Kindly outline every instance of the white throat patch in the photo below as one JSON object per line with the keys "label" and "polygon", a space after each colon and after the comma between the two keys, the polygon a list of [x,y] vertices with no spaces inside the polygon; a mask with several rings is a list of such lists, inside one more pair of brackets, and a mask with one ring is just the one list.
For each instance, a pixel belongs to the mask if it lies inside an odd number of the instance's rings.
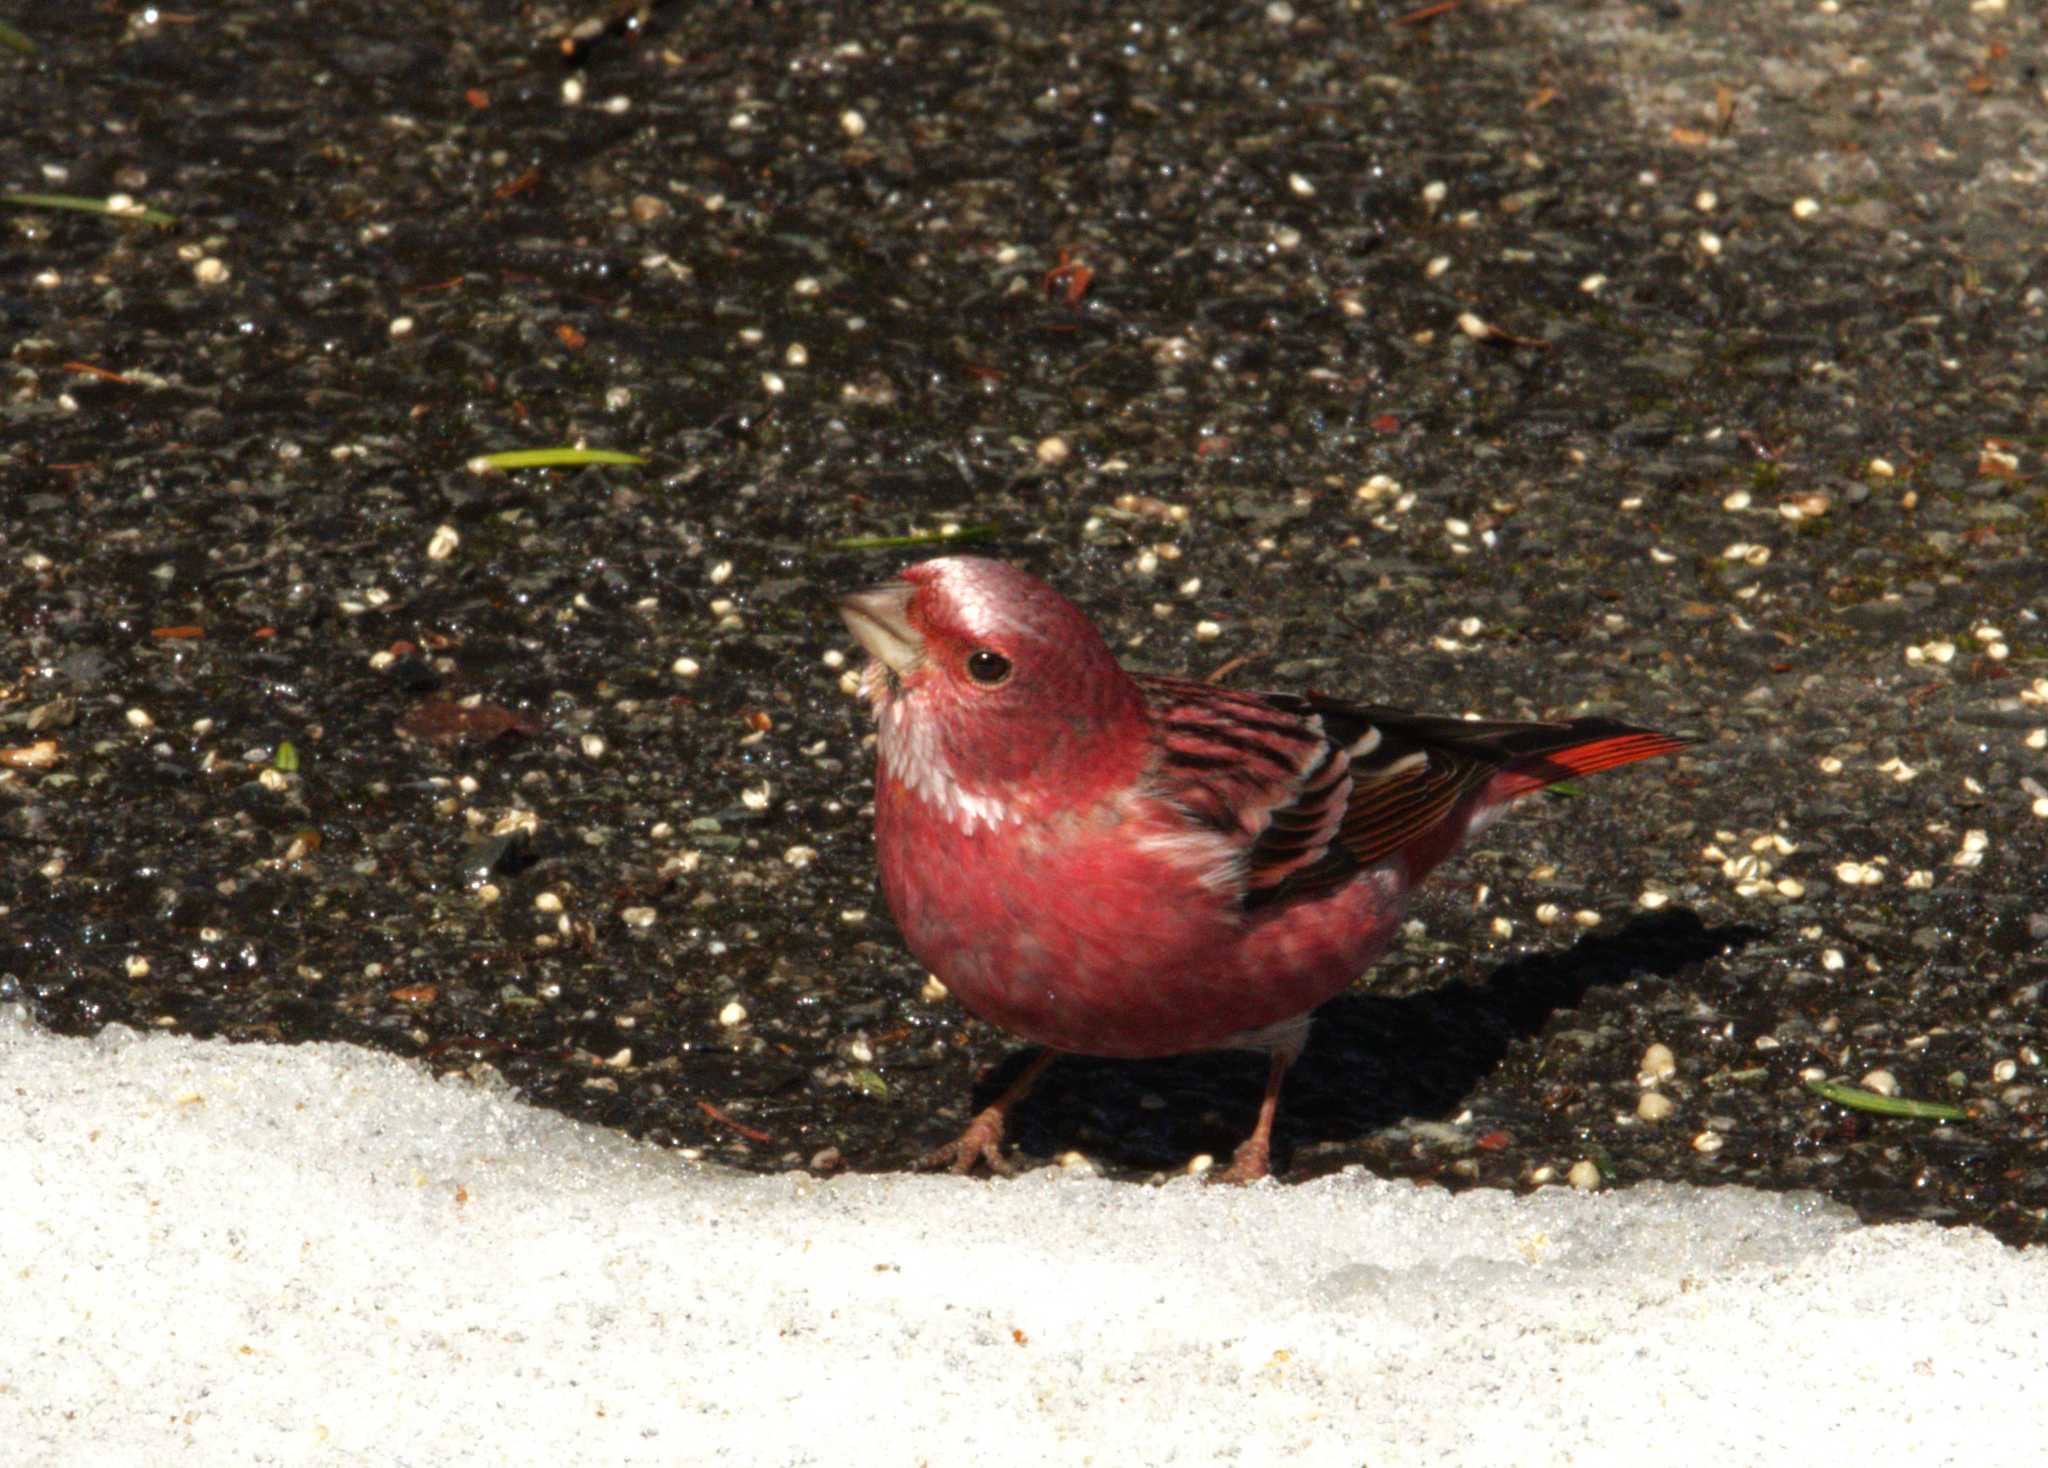
{"label": "white throat patch", "polygon": [[963,787],[941,748],[930,719],[915,718],[901,695],[883,705],[879,712],[879,752],[890,773],[964,834],[972,835],[984,825],[992,830],[1019,817],[1007,802],[988,795],[972,793]]}

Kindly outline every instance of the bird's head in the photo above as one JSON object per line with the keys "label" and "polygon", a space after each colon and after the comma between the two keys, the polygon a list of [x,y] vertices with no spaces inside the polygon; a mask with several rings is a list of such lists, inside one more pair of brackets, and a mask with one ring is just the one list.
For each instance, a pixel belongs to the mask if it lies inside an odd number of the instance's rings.
{"label": "bird's head", "polygon": [[959,555],[912,564],[894,580],[840,599],[841,615],[871,657],[861,685],[876,711],[884,769],[938,803],[996,825],[999,815],[1065,808],[1094,802],[1115,781],[1128,780],[1142,755],[1145,721],[1142,695],[1088,619],[1073,604],[1039,579],[1003,562]]}

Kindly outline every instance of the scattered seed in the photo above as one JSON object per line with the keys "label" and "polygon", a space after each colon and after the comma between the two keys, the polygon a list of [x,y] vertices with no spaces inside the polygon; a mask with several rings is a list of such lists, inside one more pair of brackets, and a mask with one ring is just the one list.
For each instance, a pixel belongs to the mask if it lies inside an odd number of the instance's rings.
{"label": "scattered seed", "polygon": [[1641,1120],[1653,1123],[1661,1122],[1669,1118],[1675,1110],[1675,1103],[1661,1092],[1645,1091],[1638,1098],[1636,1113]]}
{"label": "scattered seed", "polygon": [[1573,1189],[1581,1191],[1595,1191],[1602,1185],[1603,1179],[1598,1166],[1589,1159],[1582,1159],[1572,1165],[1567,1175],[1567,1182]]}
{"label": "scattered seed", "polygon": [[1638,1083],[1645,1086],[1654,1086],[1676,1074],[1675,1056],[1670,1048],[1661,1042],[1652,1042],[1644,1051],[1638,1065]]}
{"label": "scattered seed", "polygon": [[744,1024],[748,1016],[748,1011],[739,1001],[733,1000],[724,1005],[717,1016],[718,1023],[724,1028],[734,1028]]}

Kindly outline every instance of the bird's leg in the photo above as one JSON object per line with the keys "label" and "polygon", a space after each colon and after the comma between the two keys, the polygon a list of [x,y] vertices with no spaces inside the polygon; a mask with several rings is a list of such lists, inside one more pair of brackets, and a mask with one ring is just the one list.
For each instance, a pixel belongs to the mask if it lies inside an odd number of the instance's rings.
{"label": "bird's leg", "polygon": [[1029,1093],[1042,1073],[1057,1057],[1058,1052],[1045,1048],[1032,1060],[1019,1077],[992,1103],[975,1116],[960,1137],[927,1153],[914,1164],[919,1171],[944,1167],[956,1174],[966,1174],[979,1161],[985,1162],[993,1175],[1009,1175],[1014,1170],[1000,1152],[1009,1111]]}
{"label": "bird's leg", "polygon": [[1271,1054],[1269,1073],[1256,1124],[1250,1136],[1235,1149],[1231,1164],[1221,1172],[1211,1175],[1210,1181],[1229,1184],[1245,1184],[1269,1176],[1271,1134],[1284,1077],[1300,1050],[1298,1044],[1291,1048],[1275,1048]]}

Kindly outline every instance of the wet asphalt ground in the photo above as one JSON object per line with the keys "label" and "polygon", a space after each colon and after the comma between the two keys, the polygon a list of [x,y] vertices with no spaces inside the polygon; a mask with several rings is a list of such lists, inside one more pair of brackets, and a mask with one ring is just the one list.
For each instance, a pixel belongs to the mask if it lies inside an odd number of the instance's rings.
{"label": "wet asphalt ground", "polygon": [[[2022,1245],[2048,1228],[2048,623],[2048,97],[2042,20],[2021,4],[1391,5],[421,7],[225,5],[190,14],[15,2],[0,12],[37,50],[0,49],[0,194],[127,196],[169,222],[0,204],[0,993],[64,1033],[118,1023],[249,1041],[345,1040],[507,1077],[537,1102],[742,1168],[894,1169],[952,1134],[1026,1056],[923,987],[875,892],[867,813],[871,753],[832,596],[948,544],[1017,559],[1064,588],[1138,665],[1494,717],[1606,713],[1699,736],[1697,748],[1530,804],[1434,882],[1404,943],[1325,1014],[1282,1112],[1279,1161],[1295,1179],[1353,1164],[1451,1187],[1678,1180],[1817,1190],[1868,1217],[1981,1224]],[[1231,1146],[1257,1106],[1259,1058],[1063,1064],[1016,1119],[1021,1163],[1073,1155],[1138,1182]],[[645,465],[475,473],[476,454],[571,443],[638,452]],[[1817,1097],[1817,1076],[1957,1108],[1952,1120],[1883,1118]]]}

